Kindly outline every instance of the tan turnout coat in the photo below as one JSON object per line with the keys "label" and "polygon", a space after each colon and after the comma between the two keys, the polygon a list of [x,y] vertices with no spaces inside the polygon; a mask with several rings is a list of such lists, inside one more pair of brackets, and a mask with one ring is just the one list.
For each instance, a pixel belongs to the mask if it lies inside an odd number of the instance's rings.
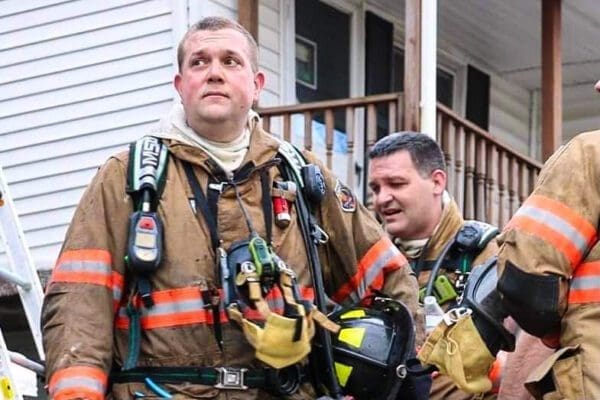
{"label": "tan turnout coat", "polygon": [[[127,153],[122,153],[111,158],[102,166],[82,197],[69,228],[44,301],[42,323],[49,390],[55,399],[102,398],[107,395],[117,399],[132,399],[136,390],[151,398],[155,395],[142,383],[110,385],[106,380],[112,368],[121,366],[129,350],[128,318],[124,308],[131,293],[131,278],[124,261],[128,232],[128,219],[132,211],[132,200],[126,192]],[[208,227],[204,218],[195,214],[189,202],[193,197],[181,161],[189,161],[205,193],[209,175],[214,173],[208,163],[209,157],[202,150],[167,140],[170,152],[165,189],[157,209],[164,226],[163,262],[150,279],[156,306],[149,310],[142,309],[142,329],[138,366],[200,366],[209,367],[230,366],[254,368],[262,365],[254,358],[254,352],[235,323],[224,322],[224,352],[219,351],[212,328],[212,312],[203,307],[200,290],[218,286],[215,263]],[[365,296],[372,286],[402,301],[415,313],[417,305],[417,283],[405,259],[393,245],[366,209],[357,202],[355,211],[344,210],[340,200],[339,183],[333,174],[321,166],[326,179],[327,193],[319,209],[320,224],[330,237],[328,243],[320,248],[326,292],[333,299],[343,303]],[[296,208],[291,206],[292,222],[286,229],[273,225],[273,250],[295,270],[301,287],[310,288],[311,281],[306,252],[296,216]],[[226,250],[236,240],[247,239],[249,232],[232,188],[221,193],[218,202],[218,232]],[[221,391],[208,385],[164,385],[178,398],[261,399],[270,397],[259,389]],[[238,189],[257,233],[265,237],[265,225],[261,200],[261,184],[258,173],[253,173]],[[251,162],[258,166],[273,159],[277,154],[279,142],[258,127],[252,131],[250,148],[242,165]],[[272,179],[280,179],[279,170],[275,166],[268,171]],[[318,162],[313,155],[306,153],[309,161]],[[310,398],[300,393],[293,398]]]}
{"label": "tan turnout coat", "polygon": [[[537,398],[552,399],[600,399],[600,302],[600,243],[597,238],[600,219],[600,130],[581,134],[559,149],[546,163],[541,172],[535,189],[509,223],[499,240],[501,244],[499,259],[500,275],[505,271],[507,260],[524,273],[536,275],[555,275],[559,277],[558,309],[562,316],[560,330],[560,349],[530,375],[528,387]],[[555,390],[545,394],[536,382],[547,376],[554,384]]]}

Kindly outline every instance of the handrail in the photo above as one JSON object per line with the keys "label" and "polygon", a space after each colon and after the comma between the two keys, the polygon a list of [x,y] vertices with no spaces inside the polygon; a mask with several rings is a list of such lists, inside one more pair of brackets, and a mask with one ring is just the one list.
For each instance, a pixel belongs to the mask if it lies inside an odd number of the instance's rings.
{"label": "handrail", "polygon": [[437,103],[437,110],[450,117],[454,121],[459,123],[483,138],[492,143],[497,147],[508,153],[509,153],[538,168],[541,169],[542,163],[525,155],[516,152],[512,149],[495,138],[491,134],[467,119],[461,117],[452,110],[440,103]]}
{"label": "handrail", "polygon": [[[382,135],[403,129],[403,93],[397,92],[352,98],[321,101],[273,107],[264,107],[257,110],[262,117],[265,128],[314,152],[351,187],[358,191],[358,195],[369,207],[371,194],[366,190],[368,149]],[[437,139],[444,152],[447,166],[448,188],[467,219],[477,219],[503,226],[514,213],[532,190],[542,165],[539,161],[519,153],[485,130],[460,116],[444,105],[437,103],[438,132]]]}

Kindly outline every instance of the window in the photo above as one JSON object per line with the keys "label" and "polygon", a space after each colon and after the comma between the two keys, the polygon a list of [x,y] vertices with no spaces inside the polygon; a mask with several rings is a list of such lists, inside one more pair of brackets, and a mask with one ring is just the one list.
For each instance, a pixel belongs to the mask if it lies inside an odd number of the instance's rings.
{"label": "window", "polygon": [[296,57],[296,82],[315,90],[317,89],[317,44],[296,34],[296,47],[295,51]]}

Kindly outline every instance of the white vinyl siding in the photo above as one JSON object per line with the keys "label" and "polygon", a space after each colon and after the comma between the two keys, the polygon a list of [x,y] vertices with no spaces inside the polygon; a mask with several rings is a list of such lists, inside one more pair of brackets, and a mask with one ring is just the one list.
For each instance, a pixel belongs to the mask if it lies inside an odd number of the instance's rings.
{"label": "white vinyl siding", "polygon": [[510,148],[523,154],[529,154],[529,132],[530,110],[530,92],[492,74],[491,76],[490,91],[489,132],[503,143],[508,145]]}
{"label": "white vinyl siding", "polygon": [[32,1],[6,0],[0,8],[0,159],[35,263],[41,270],[51,267],[57,255],[71,217],[83,191],[99,166],[113,153],[126,149],[127,144],[147,132],[153,123],[169,108],[175,93],[172,89],[175,15],[173,10],[175,2],[168,0],[140,1],[129,0],[79,1]]}
{"label": "white vinyl siding", "polygon": [[[99,167],[111,154],[126,149],[127,144],[144,134],[169,108],[176,95],[172,86],[177,44],[189,25],[206,16],[217,15],[237,20],[237,0],[105,0],[101,1],[71,0],[3,0],[0,9],[0,164],[3,168],[31,251],[37,266],[41,269],[50,268],[55,260],[73,212],[85,188]],[[259,42],[262,68],[265,72],[267,83],[260,100],[261,104],[278,105],[280,98],[279,0],[261,0],[259,7]],[[0,248],[0,265],[7,262]]]}
{"label": "white vinyl siding", "polygon": [[563,88],[563,142],[567,141],[577,134],[583,132],[593,130],[600,129],[600,103],[599,99],[600,95],[593,88],[594,82],[588,82],[583,84]]}
{"label": "white vinyl siding", "polygon": [[281,105],[281,77],[282,53],[280,47],[280,12],[279,1],[275,0],[263,0],[259,2],[259,30],[258,34],[259,42],[259,54],[260,68],[265,74],[266,83],[261,95],[259,103],[261,107],[276,106]]}

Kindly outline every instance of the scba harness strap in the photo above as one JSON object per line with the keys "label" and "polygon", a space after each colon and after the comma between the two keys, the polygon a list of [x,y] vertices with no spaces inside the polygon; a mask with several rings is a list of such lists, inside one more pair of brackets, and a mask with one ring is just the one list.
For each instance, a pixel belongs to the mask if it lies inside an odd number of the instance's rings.
{"label": "scba harness strap", "polygon": [[[427,265],[419,260],[414,268],[417,275],[422,271],[432,271],[425,287],[420,290],[420,301],[422,302],[427,295],[434,295],[439,305],[456,299],[463,293],[466,282],[471,270],[473,261],[483,250],[486,246],[499,232],[498,228],[485,222],[473,220],[467,220],[452,240],[448,242],[432,265]],[[458,274],[454,284],[452,284],[446,275],[439,273],[442,268]]]}

